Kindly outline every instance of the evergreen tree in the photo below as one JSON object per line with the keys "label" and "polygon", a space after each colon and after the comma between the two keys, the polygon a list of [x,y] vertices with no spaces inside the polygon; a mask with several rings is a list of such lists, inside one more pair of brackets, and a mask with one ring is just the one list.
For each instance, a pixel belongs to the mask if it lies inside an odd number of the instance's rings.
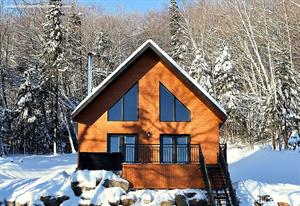
{"label": "evergreen tree", "polygon": [[182,34],[181,29],[182,31],[179,9],[177,5],[176,0],[170,0],[169,11],[169,28],[171,40],[171,49],[170,54],[171,52],[171,57],[180,65],[181,62],[183,58],[183,47],[181,43],[182,39]]}
{"label": "evergreen tree", "polygon": [[56,147],[57,141],[62,150],[62,145],[61,141],[59,137],[59,124],[60,126],[59,118],[60,114],[59,103],[59,71],[63,66],[63,59],[64,55],[63,46],[64,35],[63,37],[64,29],[62,22],[62,14],[61,9],[62,5],[60,0],[49,0],[49,8],[46,15],[46,21],[44,24],[44,31],[45,35],[44,42],[44,55],[43,53],[44,61],[44,68],[43,75],[42,88],[49,92],[49,97],[47,100],[50,104],[49,108],[51,116],[50,127],[51,135],[53,138],[54,153],[56,153]]}
{"label": "evergreen tree", "polygon": [[47,138],[48,136],[45,132],[45,124],[43,120],[43,115],[41,109],[43,105],[41,105],[40,94],[40,87],[36,84],[38,83],[37,74],[37,70],[33,69],[29,69],[29,70],[25,72],[25,82],[21,85],[19,89],[17,101],[17,105],[14,117],[15,121],[14,132],[14,137],[21,143],[17,145],[22,146],[17,150],[19,151],[23,150],[24,153],[35,153],[49,151],[48,142]]}
{"label": "evergreen tree", "polygon": [[284,143],[287,147],[289,133],[293,131],[295,127],[298,127],[299,117],[299,97],[298,88],[299,86],[296,79],[297,74],[291,66],[288,51],[283,49],[283,54],[286,54],[276,60],[275,70],[276,82],[276,93],[275,106],[277,114],[278,124],[279,122],[278,128],[281,134],[284,138]]}
{"label": "evergreen tree", "polygon": [[208,93],[212,94],[213,89],[212,91],[211,74],[211,69],[207,63],[206,62],[200,50],[199,49],[196,53],[196,55],[194,60],[192,63],[191,68],[189,71],[189,75],[190,75],[205,89]]}
{"label": "evergreen tree", "polygon": [[114,66],[112,59],[112,42],[110,39],[108,34],[103,30],[101,30],[98,35],[94,44],[93,48],[93,52],[95,56],[94,61],[94,66],[93,71],[95,75],[95,76],[94,80],[96,85],[97,85],[103,81],[111,72]]}
{"label": "evergreen tree", "polygon": [[223,105],[229,115],[236,107],[236,97],[238,94],[238,86],[237,88],[238,82],[238,77],[237,73],[234,69],[233,64],[231,60],[231,56],[229,52],[229,49],[226,45],[223,50],[217,58],[213,73],[214,79],[214,95],[219,102]]}
{"label": "evergreen tree", "polygon": [[[73,4],[71,13],[68,17],[68,22],[66,30],[66,44],[65,59],[67,68],[65,74],[65,78],[63,81],[64,85],[63,86],[67,96],[75,97],[77,99],[82,99],[85,93],[85,89],[83,85],[86,85],[86,70],[83,64],[83,51],[82,36],[82,32],[81,25],[82,27],[81,17],[81,13],[76,12]],[[75,78],[69,78],[73,76],[75,76]],[[73,80],[75,79],[78,81]]]}

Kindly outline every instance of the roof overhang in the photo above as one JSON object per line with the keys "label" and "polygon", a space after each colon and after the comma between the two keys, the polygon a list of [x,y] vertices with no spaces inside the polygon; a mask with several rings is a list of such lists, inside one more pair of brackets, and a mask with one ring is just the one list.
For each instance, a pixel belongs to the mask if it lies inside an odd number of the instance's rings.
{"label": "roof overhang", "polygon": [[85,98],[75,109],[71,114],[73,119],[90,103],[117,78],[139,57],[149,48],[166,64],[177,74],[183,78],[189,85],[194,91],[198,92],[200,96],[204,98],[206,102],[213,106],[214,110],[220,115],[216,115],[224,122],[227,118],[226,112],[216,100],[206,91],[185,71],[181,67],[164,51],[154,42],[151,40],[147,40],[136,50],[116,69],[100,84],[94,89],[92,93]]}

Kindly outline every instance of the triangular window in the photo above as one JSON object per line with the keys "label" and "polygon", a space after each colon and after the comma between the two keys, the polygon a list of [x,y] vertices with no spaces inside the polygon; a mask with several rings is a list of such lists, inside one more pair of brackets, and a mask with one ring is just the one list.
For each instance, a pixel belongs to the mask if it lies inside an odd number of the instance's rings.
{"label": "triangular window", "polygon": [[185,122],[190,121],[190,112],[183,103],[180,102],[164,85],[160,83],[160,121],[166,121]]}
{"label": "triangular window", "polygon": [[138,87],[137,83],[127,91],[124,96],[121,97],[108,111],[108,120],[111,121],[137,121],[138,119]]}

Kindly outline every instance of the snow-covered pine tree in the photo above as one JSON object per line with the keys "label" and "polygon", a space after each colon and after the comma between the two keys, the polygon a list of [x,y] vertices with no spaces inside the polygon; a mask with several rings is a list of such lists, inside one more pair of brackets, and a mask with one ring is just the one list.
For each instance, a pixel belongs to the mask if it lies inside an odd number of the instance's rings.
{"label": "snow-covered pine tree", "polygon": [[216,58],[215,65],[213,72],[214,80],[214,95],[217,100],[221,103],[226,110],[229,115],[230,115],[232,111],[236,108],[236,103],[237,105],[236,99],[235,99],[238,92],[237,87],[238,82],[238,77],[237,73],[234,69],[233,64],[231,60],[231,55],[230,55],[228,46],[225,46],[219,56]]}
{"label": "snow-covered pine tree", "polygon": [[299,86],[296,79],[299,76],[297,72],[293,67],[291,67],[288,51],[286,49],[281,53],[285,54],[276,60],[275,70],[276,86],[276,98],[275,100],[276,110],[280,125],[278,125],[279,131],[283,137],[285,146],[287,147],[289,133],[293,131],[298,125],[299,119],[299,103],[300,99],[298,90]]}
{"label": "snow-covered pine tree", "polygon": [[19,148],[15,148],[18,152],[22,151],[27,154],[30,153],[37,153],[41,152],[49,151],[49,148],[47,148],[47,135],[45,132],[45,124],[43,121],[43,115],[41,111],[41,107],[42,107],[40,99],[40,87],[36,85],[38,81],[37,76],[37,69],[30,69],[25,72],[25,80],[19,88],[17,100],[16,109],[14,117],[14,137],[16,141],[18,141]]}
{"label": "snow-covered pine tree", "polygon": [[84,99],[85,89],[82,85],[86,85],[86,70],[83,64],[83,50],[82,37],[82,33],[81,24],[82,26],[81,17],[83,15],[75,10],[75,5],[72,5],[71,13],[68,17],[68,22],[66,28],[66,44],[65,59],[67,68],[65,73],[67,73],[63,81],[64,85],[63,87],[65,90],[67,96],[74,97],[79,100]]}
{"label": "snow-covered pine tree", "polygon": [[213,90],[212,86],[211,69],[209,65],[206,62],[200,50],[199,49],[196,53],[195,59],[193,61],[191,67],[189,71],[189,75],[190,75],[205,89],[208,93],[212,94]]}
{"label": "snow-covered pine tree", "polygon": [[93,69],[94,77],[95,75],[94,81],[95,85],[97,85],[103,81],[112,71],[114,65],[111,59],[112,51],[111,52],[112,46],[112,42],[110,39],[109,35],[104,30],[100,30],[100,31],[95,41],[93,48],[93,52],[95,56],[94,60]]}
{"label": "snow-covered pine tree", "polygon": [[180,65],[181,65],[181,61],[183,60],[183,55],[182,36],[182,31],[180,15],[179,8],[178,8],[176,0],[170,0],[169,11],[169,29],[171,40],[171,49],[170,53],[172,58]]}
{"label": "snow-covered pine tree", "polygon": [[49,97],[47,101],[51,102],[50,105],[51,115],[50,126],[51,136],[53,137],[54,153],[56,152],[56,144],[58,141],[61,151],[62,149],[62,143],[59,137],[59,116],[60,116],[59,112],[62,111],[59,108],[59,72],[62,67],[63,63],[63,57],[64,55],[63,46],[64,35],[63,37],[64,29],[61,18],[63,14],[61,10],[62,5],[61,0],[49,0],[49,7],[46,16],[46,21],[43,26],[45,35],[44,38],[44,55],[43,53],[44,61],[44,71],[43,76],[44,76],[42,84],[43,88],[49,91]]}

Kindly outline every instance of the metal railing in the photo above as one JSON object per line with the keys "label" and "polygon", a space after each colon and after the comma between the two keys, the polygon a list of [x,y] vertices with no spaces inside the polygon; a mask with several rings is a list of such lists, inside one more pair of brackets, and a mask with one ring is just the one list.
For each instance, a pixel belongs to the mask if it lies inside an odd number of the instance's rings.
{"label": "metal railing", "polygon": [[230,196],[232,203],[233,206],[239,206],[239,204],[238,200],[236,196],[236,193],[232,185],[231,178],[230,180],[230,175],[228,171],[227,154],[227,144],[220,144],[219,150],[219,154],[218,159],[219,163],[224,169],[224,174],[226,179],[226,183],[229,190]]}
{"label": "metal railing", "polygon": [[171,144],[161,144],[163,145],[157,144],[124,144],[122,150],[124,157],[124,161],[128,163],[199,163],[199,159],[200,145],[198,144],[177,145]]}

